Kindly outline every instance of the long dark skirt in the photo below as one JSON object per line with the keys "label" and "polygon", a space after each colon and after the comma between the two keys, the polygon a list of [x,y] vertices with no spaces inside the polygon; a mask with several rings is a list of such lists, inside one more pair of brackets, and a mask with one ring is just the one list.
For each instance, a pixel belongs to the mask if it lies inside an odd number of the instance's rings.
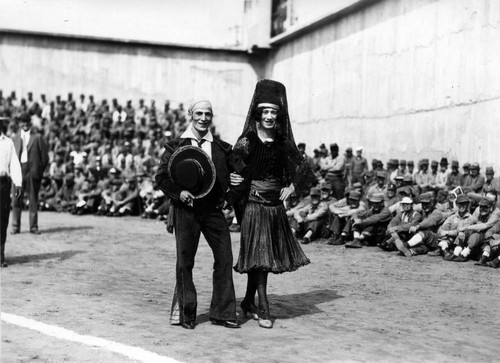
{"label": "long dark skirt", "polygon": [[[289,224],[285,209],[282,203],[270,203],[278,205],[269,205],[269,203],[256,202],[254,198],[250,197],[242,219],[240,249],[238,261],[234,267],[234,270],[240,273],[246,273],[252,271],[265,271],[279,274],[280,273],[297,270],[300,267],[309,264],[310,261],[304,253],[300,245],[294,236]],[[265,193],[258,194],[260,201]]]}

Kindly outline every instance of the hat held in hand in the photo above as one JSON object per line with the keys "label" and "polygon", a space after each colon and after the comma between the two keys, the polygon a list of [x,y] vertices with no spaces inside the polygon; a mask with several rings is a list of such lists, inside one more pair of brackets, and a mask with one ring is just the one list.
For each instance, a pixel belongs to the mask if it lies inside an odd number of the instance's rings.
{"label": "hat held in hand", "polygon": [[169,159],[168,170],[174,183],[182,190],[187,190],[197,199],[204,197],[211,191],[215,183],[216,175],[215,166],[209,156],[199,147],[189,145],[178,148]]}

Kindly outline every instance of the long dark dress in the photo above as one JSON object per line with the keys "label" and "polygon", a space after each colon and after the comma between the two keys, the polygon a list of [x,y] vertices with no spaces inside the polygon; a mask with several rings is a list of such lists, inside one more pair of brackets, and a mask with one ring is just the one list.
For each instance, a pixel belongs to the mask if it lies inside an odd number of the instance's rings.
{"label": "long dark dress", "polygon": [[252,271],[265,271],[275,273],[280,273],[296,270],[300,267],[311,263],[292,233],[283,203],[279,198],[281,189],[289,185],[293,181],[291,176],[295,174],[288,162],[286,141],[275,141],[268,143],[262,142],[255,132],[251,132],[237,142],[234,149],[244,148],[245,152],[239,154],[244,156],[242,161],[246,166],[242,173],[245,179],[240,190],[247,198],[246,204],[241,223],[241,231],[240,250],[238,260],[234,268],[238,273],[246,273]]}

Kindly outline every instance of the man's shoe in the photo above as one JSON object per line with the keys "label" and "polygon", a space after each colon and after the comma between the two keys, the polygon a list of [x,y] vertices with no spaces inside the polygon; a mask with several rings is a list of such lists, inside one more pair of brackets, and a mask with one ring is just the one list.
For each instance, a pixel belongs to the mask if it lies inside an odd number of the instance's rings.
{"label": "man's shoe", "polygon": [[457,257],[459,257],[454,254],[448,251],[446,251],[444,256],[443,259],[447,261],[454,261],[455,258]]}
{"label": "man's shoe", "polygon": [[195,329],[195,322],[183,322],[182,321],[181,326],[186,329],[191,330]]}
{"label": "man's shoe", "polygon": [[304,237],[302,242],[300,243],[305,244],[309,244],[311,241],[309,237]]}
{"label": "man's shoe", "polygon": [[19,234],[20,232],[20,230],[18,229],[12,229],[10,233],[10,234],[14,235],[15,234]]}
{"label": "man's shoe", "polygon": [[492,261],[487,262],[486,265],[489,267],[495,268],[499,268],[500,266],[500,260],[497,258]]}
{"label": "man's shoe", "polygon": [[30,233],[37,235],[39,235],[42,233],[37,229],[33,229],[29,231],[31,232]]}
{"label": "man's shoe", "polygon": [[468,261],[468,257],[462,256],[464,255],[460,255],[458,256],[452,261],[457,262],[464,262]]}
{"label": "man's shoe", "polygon": [[482,255],[479,260],[479,261],[475,263],[475,265],[482,266],[486,266],[486,265],[488,261],[488,257],[484,255]]}
{"label": "man's shoe", "polygon": [[211,321],[213,325],[222,326],[223,326],[227,328],[239,328],[241,327],[238,321],[230,320],[222,320],[211,318],[210,317],[210,321]]}
{"label": "man's shoe", "polygon": [[442,254],[442,250],[438,248],[439,249],[437,249],[433,251],[428,252],[427,255],[430,256],[434,257],[441,256]]}
{"label": "man's shoe", "polygon": [[327,243],[329,245],[343,245],[345,243],[341,238],[337,236],[334,236],[330,238]]}
{"label": "man's shoe", "polygon": [[8,264],[4,261],[1,262],[1,267],[4,268],[8,267]]}
{"label": "man's shoe", "polygon": [[407,257],[412,257],[412,253],[411,252],[407,246],[407,244],[399,239],[398,238],[395,242],[397,249]]}
{"label": "man's shoe", "polygon": [[355,240],[346,243],[345,246],[347,248],[361,248],[363,247],[363,243],[359,240],[357,239],[353,239]]}

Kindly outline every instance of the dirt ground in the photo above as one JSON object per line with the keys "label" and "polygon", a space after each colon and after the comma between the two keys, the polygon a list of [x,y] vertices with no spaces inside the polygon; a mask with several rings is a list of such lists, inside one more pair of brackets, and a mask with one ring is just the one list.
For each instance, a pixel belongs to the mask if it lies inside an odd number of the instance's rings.
{"label": "dirt ground", "polygon": [[[1,270],[1,311],[69,329],[79,334],[90,335],[141,348],[184,362],[335,362],[339,361],[372,362],[492,362],[500,360],[500,270],[475,266],[473,262],[461,263],[446,262],[436,257],[420,256],[409,259],[373,248],[354,250],[328,245],[323,241],[304,246],[305,252],[313,263],[292,273],[269,276],[269,290],[272,316],[276,319],[274,329],[260,329],[256,322],[243,320],[242,329],[228,329],[211,325],[207,315],[211,292],[212,254],[205,240],[200,243],[195,274],[199,305],[198,327],[191,331],[167,324],[174,281],[175,247],[173,236],[166,233],[163,222],[130,217],[116,218],[48,213],[40,213],[41,236],[27,233],[27,212],[23,216],[23,232],[18,235],[8,235],[6,253],[9,267]],[[105,350],[51,337],[39,332],[1,321],[1,362],[132,362],[129,358]],[[234,274],[238,306],[244,294],[245,275]],[[232,232],[233,250],[237,255],[240,234]]]}

